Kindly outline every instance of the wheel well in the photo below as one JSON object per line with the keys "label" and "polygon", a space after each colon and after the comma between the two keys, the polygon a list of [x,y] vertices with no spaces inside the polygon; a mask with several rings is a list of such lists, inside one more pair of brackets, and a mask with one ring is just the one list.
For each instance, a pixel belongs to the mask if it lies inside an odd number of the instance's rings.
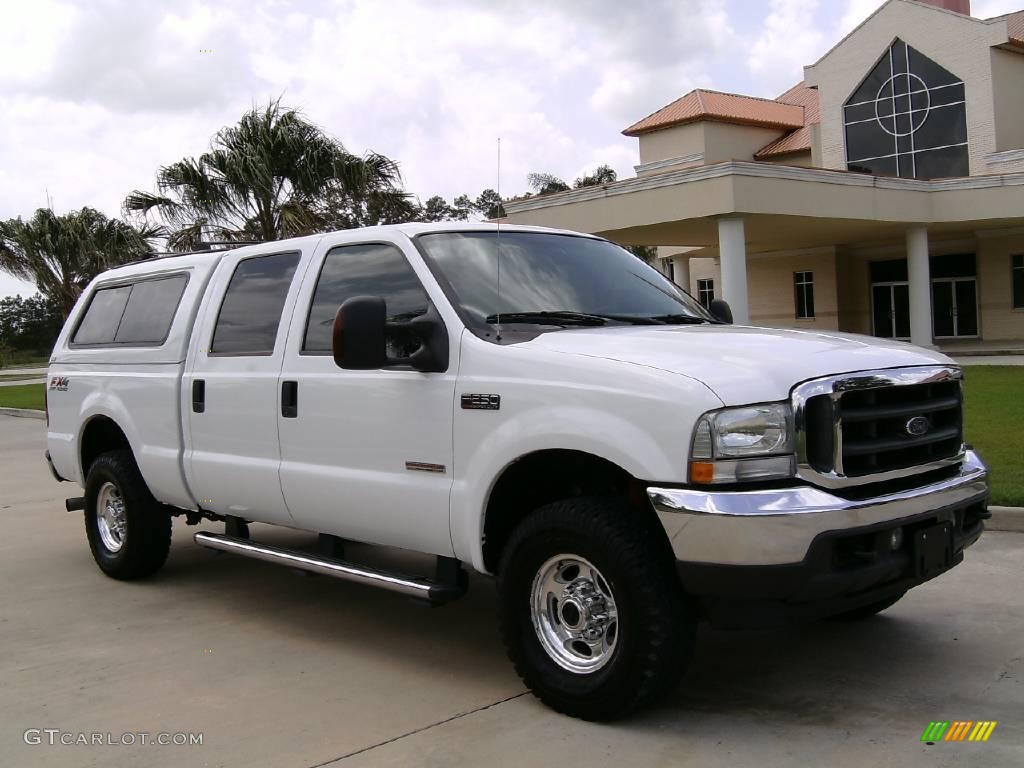
{"label": "wheel well", "polygon": [[114,450],[123,449],[131,450],[130,443],[122,430],[112,419],[102,416],[97,416],[89,421],[83,433],[81,443],[81,461],[83,480],[88,473],[89,468],[95,459],[104,453]]}
{"label": "wheel well", "polygon": [[483,539],[483,555],[485,568],[492,573],[496,571],[506,542],[519,521],[536,508],[561,499],[583,496],[609,496],[625,501],[644,520],[655,520],[655,514],[647,502],[643,483],[615,464],[594,455],[572,450],[545,450],[526,455],[506,467],[492,490],[485,512]]}

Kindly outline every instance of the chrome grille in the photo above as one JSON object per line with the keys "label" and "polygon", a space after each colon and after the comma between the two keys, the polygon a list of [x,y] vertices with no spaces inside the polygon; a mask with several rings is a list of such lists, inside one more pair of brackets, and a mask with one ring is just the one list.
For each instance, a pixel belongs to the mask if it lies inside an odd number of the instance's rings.
{"label": "chrome grille", "polygon": [[963,440],[961,371],[942,365],[856,373],[805,382],[794,389],[793,402],[797,433],[799,474],[808,481],[831,487],[877,482],[925,472],[955,464],[962,459],[964,448]]}

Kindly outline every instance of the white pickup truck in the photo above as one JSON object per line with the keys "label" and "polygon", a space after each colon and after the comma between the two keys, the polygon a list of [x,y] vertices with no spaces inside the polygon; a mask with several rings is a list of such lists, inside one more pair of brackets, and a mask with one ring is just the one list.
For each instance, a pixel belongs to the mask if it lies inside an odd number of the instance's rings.
{"label": "white pickup truck", "polygon": [[[536,695],[556,710],[589,719],[615,719],[674,686],[688,663],[699,618],[727,627],[825,616],[864,617],[887,608],[909,589],[957,565],[988,517],[987,468],[963,441],[961,370],[936,351],[861,336],[734,326],[724,302],[706,309],[658,272],[615,244],[587,235],[534,228],[459,224],[379,227],[143,261],[104,272],[85,289],[56,344],[48,372],[48,460],[56,478],[81,484],[85,496],[67,499],[68,509],[82,509],[92,555],[105,574],[123,580],[152,576],[168,558],[172,517],[224,521],[226,533],[197,532],[200,545],[383,588],[434,603],[455,599],[466,590],[468,569],[496,577],[501,631],[515,668]],[[433,555],[420,575],[358,563],[349,540]],[[249,534],[250,521],[319,533],[317,546],[301,552],[257,542]]]}

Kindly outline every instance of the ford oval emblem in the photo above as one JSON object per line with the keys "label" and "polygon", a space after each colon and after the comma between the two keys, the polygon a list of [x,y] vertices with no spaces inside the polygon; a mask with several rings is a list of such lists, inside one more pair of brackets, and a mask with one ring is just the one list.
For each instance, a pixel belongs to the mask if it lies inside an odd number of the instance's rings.
{"label": "ford oval emblem", "polygon": [[908,420],[905,425],[905,430],[908,435],[918,437],[925,435],[930,430],[931,426],[929,419],[923,416],[917,416]]}

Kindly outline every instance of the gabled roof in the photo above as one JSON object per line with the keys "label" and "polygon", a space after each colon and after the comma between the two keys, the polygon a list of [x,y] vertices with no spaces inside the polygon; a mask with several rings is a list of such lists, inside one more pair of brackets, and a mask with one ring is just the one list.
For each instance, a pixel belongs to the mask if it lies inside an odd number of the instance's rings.
{"label": "gabled roof", "polygon": [[802,106],[804,113],[804,125],[788,133],[765,146],[755,154],[755,159],[765,159],[788,155],[799,152],[810,151],[811,147],[811,126],[820,122],[819,100],[817,89],[809,88],[802,81],[791,88],[777,98],[778,102]]}
{"label": "gabled roof", "polygon": [[786,129],[795,129],[804,126],[804,110],[801,105],[703,89],[696,89],[623,130],[623,135],[637,136],[664,128],[704,120]]}

